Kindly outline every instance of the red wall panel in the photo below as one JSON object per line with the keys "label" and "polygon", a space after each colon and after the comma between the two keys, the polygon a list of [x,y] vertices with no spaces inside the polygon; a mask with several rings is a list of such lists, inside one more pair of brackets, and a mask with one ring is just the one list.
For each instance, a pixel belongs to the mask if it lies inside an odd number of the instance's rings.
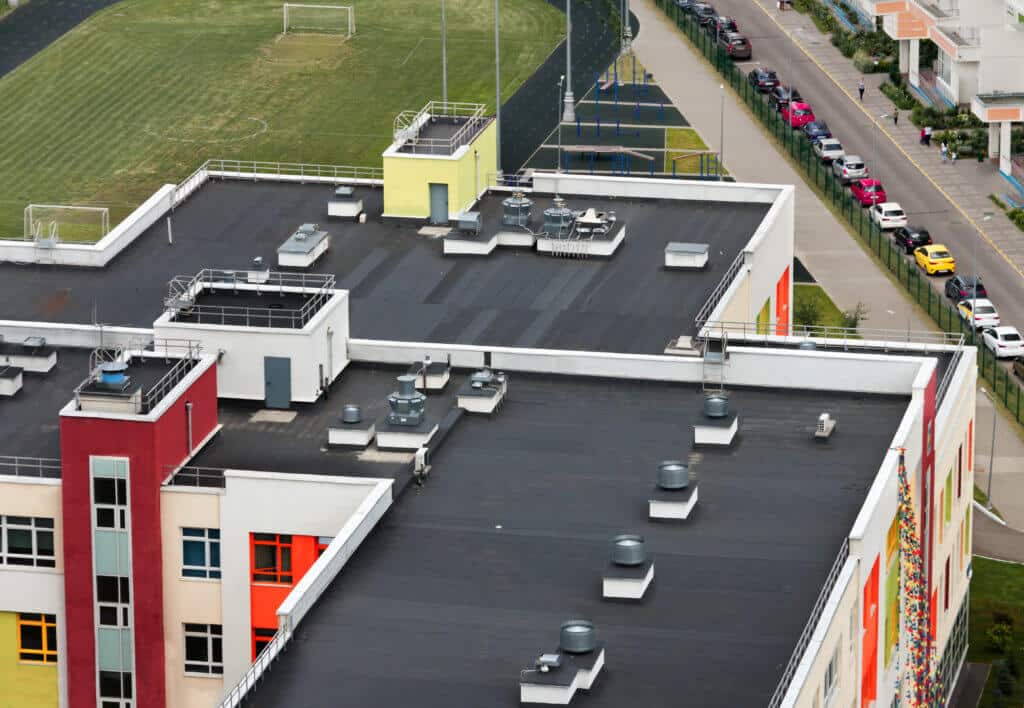
{"label": "red wall panel", "polygon": [[790,290],[790,267],[787,267],[780,278],[777,282],[776,287],[775,301],[776,305],[776,335],[789,335],[788,331],[790,300],[789,296]]}
{"label": "red wall panel", "polygon": [[864,631],[862,649],[861,704],[862,708],[866,708],[877,699],[878,668],[879,588],[879,556],[875,557],[871,572],[863,589],[862,618]]}
{"label": "red wall panel", "polygon": [[[253,583],[251,579],[254,567],[252,550],[253,540],[250,533],[250,590],[251,628],[277,629],[276,611],[294,587],[316,561],[319,555],[318,537],[293,535],[291,550],[293,583],[287,585],[283,584]],[[255,642],[251,643],[252,658],[255,659]]]}

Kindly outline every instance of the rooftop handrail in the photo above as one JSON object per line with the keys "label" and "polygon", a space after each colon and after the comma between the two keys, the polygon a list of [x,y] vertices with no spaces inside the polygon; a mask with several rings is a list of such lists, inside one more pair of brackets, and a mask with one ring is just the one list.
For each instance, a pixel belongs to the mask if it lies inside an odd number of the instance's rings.
{"label": "rooftop handrail", "polygon": [[801,634],[769,703],[769,708],[778,708],[784,697],[813,634],[814,630],[843,567],[849,555],[849,538],[845,537],[843,542]]}
{"label": "rooftop handrail", "polygon": [[61,477],[61,462],[59,458],[50,458],[26,456],[0,456],[0,475],[8,475],[26,477],[58,479]]}
{"label": "rooftop handrail", "polygon": [[697,330],[701,330],[724,295],[725,290],[729,287],[740,270],[744,262],[744,252],[740,251],[734,259],[712,292],[708,299],[698,312],[696,319]]}
{"label": "rooftop handrail", "polygon": [[269,666],[278,656],[291,637],[291,631],[279,628],[270,641],[263,649],[249,668],[239,681],[225,696],[220,704],[220,708],[234,708],[240,704],[250,690],[257,682]]}
{"label": "rooftop handrail", "polygon": [[[478,125],[486,120],[484,113],[486,108],[485,104],[458,102],[430,101],[417,112],[403,111],[396,116],[393,127],[393,137],[396,142],[410,142],[417,146],[425,146],[431,148],[443,148],[450,152],[467,143],[475,134]],[[442,138],[423,137],[419,135],[420,128],[432,117],[450,117],[466,119],[466,123],[450,137]]]}
{"label": "rooftop handrail", "polygon": [[197,466],[189,465],[185,466],[165,465],[166,478],[164,486],[211,487],[224,488],[226,484],[225,469],[221,468]]}
{"label": "rooftop handrail", "polygon": [[793,343],[815,339],[820,339],[821,348],[826,349],[839,343],[842,348],[891,348],[903,350],[944,351],[953,346],[958,350],[964,346],[966,340],[962,334],[942,331],[912,330],[814,325],[794,325],[780,332],[777,324],[734,321],[705,321],[699,324],[699,339],[714,339],[720,332],[728,332],[731,337],[740,337],[747,340],[777,343]]}

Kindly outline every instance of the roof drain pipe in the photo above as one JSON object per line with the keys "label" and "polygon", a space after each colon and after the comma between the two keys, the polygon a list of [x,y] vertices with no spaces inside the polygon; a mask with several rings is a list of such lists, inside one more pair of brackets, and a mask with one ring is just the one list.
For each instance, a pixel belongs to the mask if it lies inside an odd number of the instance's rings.
{"label": "roof drain pipe", "polygon": [[187,437],[188,453],[190,457],[193,452],[193,425],[192,412],[193,404],[190,400],[185,403],[185,408],[187,424]]}

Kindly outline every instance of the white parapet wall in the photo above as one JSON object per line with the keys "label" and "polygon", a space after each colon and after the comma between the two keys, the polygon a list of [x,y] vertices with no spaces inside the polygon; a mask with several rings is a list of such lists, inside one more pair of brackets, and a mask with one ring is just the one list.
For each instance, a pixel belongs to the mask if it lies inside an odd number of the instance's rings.
{"label": "white parapet wall", "polygon": [[0,337],[9,342],[19,343],[30,337],[43,337],[49,346],[93,348],[101,346],[139,346],[153,342],[153,329],[119,327],[34,321],[0,320]]}

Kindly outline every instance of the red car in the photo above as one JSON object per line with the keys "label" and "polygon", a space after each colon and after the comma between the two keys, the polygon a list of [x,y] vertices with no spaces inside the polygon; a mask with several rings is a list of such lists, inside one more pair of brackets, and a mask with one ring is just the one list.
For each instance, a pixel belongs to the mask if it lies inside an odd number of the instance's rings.
{"label": "red car", "polygon": [[802,102],[794,102],[786,105],[780,112],[784,120],[794,129],[798,129],[811,122],[815,121],[815,116],[810,105]]}
{"label": "red car", "polygon": [[852,195],[862,206],[867,207],[871,206],[877,203],[882,203],[887,201],[886,193],[879,179],[869,178],[853,181],[850,185]]}

